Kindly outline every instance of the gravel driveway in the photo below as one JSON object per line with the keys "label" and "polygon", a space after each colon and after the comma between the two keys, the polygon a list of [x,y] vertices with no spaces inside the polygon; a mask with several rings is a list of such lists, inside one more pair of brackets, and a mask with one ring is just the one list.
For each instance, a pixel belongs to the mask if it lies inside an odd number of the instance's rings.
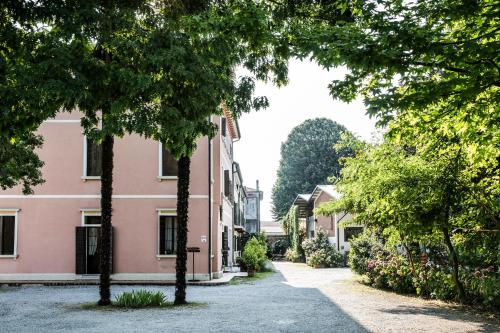
{"label": "gravel driveway", "polygon": [[[82,310],[78,304],[97,300],[98,291],[96,286],[46,287],[41,286],[7,287],[0,288],[0,332],[170,332],[391,332],[500,332],[499,323],[453,309],[437,302],[430,302],[371,289],[354,282],[348,269],[325,269],[315,270],[301,264],[275,263],[278,272],[265,280],[235,285],[212,287],[193,286],[188,288],[188,299],[192,301],[205,302],[207,306],[167,309],[118,311]],[[113,286],[113,294],[143,287],[135,286]],[[164,291],[172,299],[173,287],[158,287],[148,286],[147,289]]]}

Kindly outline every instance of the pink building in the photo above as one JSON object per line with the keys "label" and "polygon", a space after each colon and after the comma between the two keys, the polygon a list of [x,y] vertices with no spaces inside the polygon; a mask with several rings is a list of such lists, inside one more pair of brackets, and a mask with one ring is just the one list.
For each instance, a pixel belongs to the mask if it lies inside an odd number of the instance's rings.
{"label": "pink building", "polygon": [[[80,113],[62,113],[43,123],[39,130],[45,141],[38,155],[46,163],[42,170],[46,183],[35,188],[33,195],[23,196],[20,187],[0,192],[0,281],[77,280],[98,274],[97,248],[100,223],[100,148],[85,138],[80,123]],[[115,140],[115,157],[113,207],[113,280],[175,280],[176,234],[176,206],[177,164],[159,142],[144,139],[136,134]],[[224,117],[213,117],[212,121],[221,129],[215,139],[201,138],[192,160],[189,220],[188,247],[199,247],[201,252],[195,253],[194,266],[195,279],[204,280],[221,276],[225,268],[231,268],[235,259],[233,253],[239,238],[245,231],[243,219],[234,207],[241,211],[241,173],[235,171],[233,159],[233,144],[240,136],[238,124],[228,111]],[[188,277],[192,278],[193,254],[188,254]],[[235,195],[234,174],[238,175],[238,187]]]}
{"label": "pink building", "polygon": [[349,239],[359,233],[363,230],[361,225],[352,224],[352,215],[345,213],[335,213],[330,216],[323,216],[315,213],[315,209],[323,203],[339,199],[341,195],[335,191],[334,186],[330,185],[317,185],[311,194],[299,194],[293,204],[298,206],[299,210],[299,215],[305,224],[308,238],[313,238],[320,229],[327,232],[330,243],[336,247],[339,252],[344,253],[350,250]]}

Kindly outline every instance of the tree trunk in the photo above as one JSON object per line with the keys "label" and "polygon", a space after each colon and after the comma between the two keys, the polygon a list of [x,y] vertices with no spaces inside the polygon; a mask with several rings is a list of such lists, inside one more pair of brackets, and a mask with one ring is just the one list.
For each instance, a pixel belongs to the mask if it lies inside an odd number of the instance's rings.
{"label": "tree trunk", "polygon": [[108,134],[104,138],[102,145],[102,164],[101,187],[101,219],[99,255],[100,279],[100,299],[98,303],[100,305],[107,305],[111,304],[110,285],[111,255],[111,239],[112,217],[112,200],[113,166],[113,155],[114,137]]}
{"label": "tree trunk", "polygon": [[187,261],[187,243],[188,221],[189,197],[190,169],[190,157],[182,156],[178,162],[178,174],[177,197],[177,218],[178,222],[177,229],[176,269],[176,282],[175,299],[174,304],[178,305],[182,304],[186,304],[186,283]]}
{"label": "tree trunk", "polygon": [[448,249],[452,265],[453,273],[453,277],[458,294],[460,302],[464,303],[466,301],[464,287],[460,280],[459,275],[459,267],[458,256],[455,250],[451,241],[448,228],[444,227],[443,226],[442,230],[445,242]]}

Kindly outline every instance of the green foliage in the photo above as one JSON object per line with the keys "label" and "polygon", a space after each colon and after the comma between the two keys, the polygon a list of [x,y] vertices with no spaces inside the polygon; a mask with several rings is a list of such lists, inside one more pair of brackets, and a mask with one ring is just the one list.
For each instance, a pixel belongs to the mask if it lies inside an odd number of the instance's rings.
{"label": "green foliage", "polygon": [[394,252],[380,251],[375,254],[375,258],[368,261],[366,276],[368,276],[370,284],[378,288],[388,288],[401,293],[411,293],[415,292],[410,266],[405,258]]}
{"label": "green foliage", "polygon": [[293,129],[288,136],[287,141],[281,145],[281,159],[277,174],[277,178],[272,191],[272,208],[275,219],[280,220],[284,218],[297,195],[301,193],[310,193],[319,184],[325,184],[330,176],[338,176],[340,172],[339,158],[350,154],[349,150],[336,151],[333,147],[340,139],[342,133],[346,131],[345,127],[329,119],[323,118],[309,119]]}
{"label": "green foliage", "polygon": [[306,238],[305,229],[299,222],[298,210],[298,206],[294,205],[289,208],[287,215],[281,220],[285,232],[288,237],[290,244],[290,248],[287,250],[285,255],[288,260],[293,261],[299,261],[303,256],[302,241]]}
{"label": "green foliage", "polygon": [[295,249],[291,247],[290,247],[286,250],[285,254],[285,258],[289,261],[294,262],[298,262],[302,261],[302,255]]}
{"label": "green foliage", "polygon": [[156,292],[152,292],[147,290],[136,290],[129,292],[125,292],[117,296],[114,305],[118,307],[129,308],[135,308],[158,307],[163,307],[167,305],[166,296],[160,291]]}
{"label": "green foliage", "polygon": [[[296,1],[286,3],[290,33],[293,37],[295,51],[302,57],[311,57],[326,68],[345,65],[351,70],[343,79],[333,81],[330,86],[332,97],[350,102],[359,94],[363,95],[369,114],[378,117],[380,123],[386,124],[391,120],[405,118],[406,126],[390,131],[397,138],[407,130],[431,131],[431,127],[441,134],[455,133],[459,138],[472,146],[480,160],[486,160],[500,141],[498,135],[491,135],[491,131],[496,132],[500,120],[498,110],[500,87],[500,79],[498,47],[500,32],[498,28],[498,2],[494,0],[464,1],[443,0],[411,2],[396,2],[389,0],[321,2],[315,7],[300,6],[302,15],[293,15]],[[349,17],[310,19],[333,6]],[[276,11],[284,11],[280,6]]]}
{"label": "green foliage", "polygon": [[323,230],[319,230],[314,238],[308,239],[303,241],[302,245],[306,258],[306,263],[310,266],[317,268],[324,267],[338,267],[342,265],[343,259],[341,254],[336,250],[334,246],[329,243],[328,238],[328,234]]}
{"label": "green foliage", "polygon": [[275,255],[285,255],[286,251],[290,248],[290,243],[288,239],[286,238],[280,238],[273,244],[272,249],[272,254]]}
{"label": "green foliage", "polygon": [[350,268],[357,273],[361,275],[368,273],[368,264],[371,260],[375,259],[375,254],[382,250],[383,246],[372,234],[367,228],[365,231],[356,237],[352,238],[349,242],[350,246],[350,250],[348,256],[348,263]]}
{"label": "green foliage", "polygon": [[266,245],[260,240],[253,236],[246,244],[243,251],[242,255],[242,259],[245,265],[249,270],[253,270],[258,271],[263,270],[267,261],[266,251]]}
{"label": "green foliage", "polygon": [[40,137],[27,132],[23,138],[11,138],[9,141],[6,137],[0,136],[0,151],[0,188],[4,190],[14,186],[19,183],[23,183],[23,194],[33,194],[32,187],[39,184],[43,183],[42,175],[39,169],[43,166],[43,162],[40,161],[34,150],[40,146],[42,141]]}

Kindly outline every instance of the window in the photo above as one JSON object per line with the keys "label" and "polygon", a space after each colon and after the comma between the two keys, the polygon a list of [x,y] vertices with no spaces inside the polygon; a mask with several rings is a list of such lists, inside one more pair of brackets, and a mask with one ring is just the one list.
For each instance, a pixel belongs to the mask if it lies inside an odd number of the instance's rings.
{"label": "window", "polygon": [[102,162],[102,146],[93,142],[93,141],[86,137],[85,148],[86,149],[85,156],[86,163],[85,164],[85,176],[90,177],[100,177],[102,173],[102,168],[101,170]]}
{"label": "window", "polygon": [[176,243],[177,221],[177,216],[171,215],[159,215],[159,240],[158,255],[176,255]]}
{"label": "window", "polygon": [[84,215],[84,221],[83,221],[85,226],[90,226],[88,225],[96,226],[100,226],[101,224],[101,216],[93,215]]}
{"label": "window", "polygon": [[226,118],[221,118],[221,135],[224,137],[226,137],[227,127]]}
{"label": "window", "polygon": [[9,213],[0,213],[0,256],[13,256],[17,255],[16,243],[17,223],[17,212]]}
{"label": "window", "polygon": [[224,195],[229,198],[231,197],[231,186],[230,171],[228,170],[224,170]]}
{"label": "window", "polygon": [[363,228],[361,227],[346,227],[344,230],[344,241],[346,242],[348,241],[354,237],[359,234],[363,231]]}
{"label": "window", "polygon": [[177,178],[178,174],[178,165],[177,161],[173,156],[163,144],[160,144],[160,177],[175,178]]}

